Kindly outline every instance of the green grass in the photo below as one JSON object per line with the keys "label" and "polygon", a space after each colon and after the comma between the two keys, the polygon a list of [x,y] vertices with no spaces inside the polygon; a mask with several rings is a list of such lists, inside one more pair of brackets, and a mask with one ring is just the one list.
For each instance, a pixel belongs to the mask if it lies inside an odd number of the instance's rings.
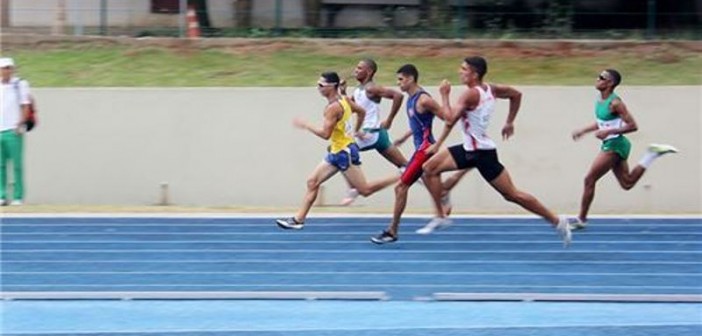
{"label": "green grass", "polygon": [[[363,57],[374,57],[380,66],[376,80],[387,85],[394,85],[394,71],[404,63],[414,63],[420,69],[420,82],[426,85],[435,85],[445,78],[455,82],[463,53],[460,49],[444,53],[440,50],[426,50],[413,54],[399,50],[371,48],[370,52],[360,46],[323,52],[309,46],[260,49],[247,52],[235,49],[213,48],[174,49],[151,47],[109,46],[62,46],[42,50],[16,49],[4,54],[16,58],[21,76],[28,78],[34,87],[139,87],[268,86],[312,86],[322,71],[335,70],[343,76],[350,76],[357,61]],[[624,85],[702,85],[702,53],[669,45],[651,47],[610,50],[585,51],[563,56],[553,52],[515,53],[485,49],[480,52],[487,56],[490,64],[489,81],[524,85],[591,85],[598,71],[607,67],[617,68],[624,76]]]}

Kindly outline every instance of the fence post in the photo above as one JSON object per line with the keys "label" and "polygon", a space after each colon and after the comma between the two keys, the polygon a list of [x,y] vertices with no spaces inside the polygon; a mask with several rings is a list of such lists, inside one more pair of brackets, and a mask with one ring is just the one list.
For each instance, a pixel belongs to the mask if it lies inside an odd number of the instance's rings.
{"label": "fence post", "polygon": [[276,0],[275,5],[275,31],[276,35],[280,35],[282,31],[282,17],[283,13],[282,4],[282,0]]}
{"label": "fence post", "polygon": [[656,0],[648,0],[647,13],[647,22],[646,35],[647,39],[653,39],[655,36],[655,28],[656,6]]}
{"label": "fence post", "polygon": [[100,35],[107,35],[107,0],[101,0],[100,11]]}
{"label": "fence post", "polygon": [[75,36],[82,36],[84,33],[83,14],[81,5],[75,0],[73,0],[73,8],[75,15],[75,20],[74,27],[73,31]]}
{"label": "fence post", "polygon": [[9,9],[10,4],[9,0],[0,0],[1,1],[0,6],[0,27],[7,28],[5,27],[10,27],[10,7]]}
{"label": "fence post", "polygon": [[460,0],[457,2],[458,8],[458,19],[454,18],[455,25],[454,30],[455,28],[455,38],[462,38],[465,33],[467,29],[468,24],[467,11],[466,6],[467,8],[467,0]]}
{"label": "fence post", "polygon": [[187,7],[187,0],[179,0],[179,37],[181,38],[185,38],[186,36],[186,17],[188,8]]}
{"label": "fence post", "polygon": [[56,13],[56,20],[52,31],[53,35],[62,35],[65,33],[66,17],[66,4],[65,0],[58,0],[57,4]]}

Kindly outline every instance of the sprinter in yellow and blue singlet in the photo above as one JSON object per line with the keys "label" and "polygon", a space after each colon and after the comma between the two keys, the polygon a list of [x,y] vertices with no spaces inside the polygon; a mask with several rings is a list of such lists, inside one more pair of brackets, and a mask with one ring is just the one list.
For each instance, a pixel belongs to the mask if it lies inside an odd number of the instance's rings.
{"label": "sprinter in yellow and blue singlet", "polygon": [[329,140],[330,142],[328,153],[325,158],[328,163],[336,167],[342,172],[347,170],[350,164],[357,165],[361,164],[360,160],[359,149],[354,140],[353,135],[353,130],[350,121],[352,109],[347,98],[342,96],[338,101],[342,108],[343,112],[341,117],[334,126]]}
{"label": "sprinter in yellow and blue singlet", "polygon": [[[324,111],[324,122],[321,128],[314,126],[300,119],[294,119],[294,126],[306,130],[330,142],[324,159],[313,171],[307,182],[307,191],[303,198],[302,205],[295,216],[276,220],[276,224],[283,229],[299,230],[303,228],[305,219],[316,199],[321,185],[338,172],[342,172],[348,183],[362,195],[366,197],[394,183],[399,179],[398,175],[388,177],[377,181],[367,182],[360,166],[359,148],[354,141],[354,135],[362,138],[366,135],[360,130],[366,113],[363,108],[339,94],[340,78],[336,72],[325,72],[320,77],[317,84],[318,92],[327,100],[328,104]],[[355,124],[351,125],[351,116],[356,113]]]}

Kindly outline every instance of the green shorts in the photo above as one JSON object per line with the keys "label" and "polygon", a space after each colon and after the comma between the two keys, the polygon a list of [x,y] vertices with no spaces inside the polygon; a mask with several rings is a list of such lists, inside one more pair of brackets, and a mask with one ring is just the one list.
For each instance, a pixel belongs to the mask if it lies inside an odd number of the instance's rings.
{"label": "green shorts", "polygon": [[630,154],[631,148],[631,143],[627,138],[623,136],[619,136],[619,137],[607,140],[602,143],[601,150],[604,152],[614,152],[620,156],[623,160],[627,160]]}
{"label": "green shorts", "polygon": [[360,151],[366,151],[374,149],[381,153],[385,151],[392,146],[392,143],[389,136],[387,129],[379,128],[364,128],[363,130],[368,133],[377,134],[377,140],[372,143],[365,143],[357,141],[360,147]]}

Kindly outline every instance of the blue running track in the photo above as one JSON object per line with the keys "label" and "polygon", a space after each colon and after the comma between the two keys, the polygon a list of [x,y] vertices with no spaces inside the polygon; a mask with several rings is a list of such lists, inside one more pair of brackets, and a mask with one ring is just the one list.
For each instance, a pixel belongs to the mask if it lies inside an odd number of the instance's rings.
{"label": "blue running track", "polygon": [[[368,240],[387,225],[388,218],[310,218],[303,231],[281,231],[270,218],[4,218],[1,225],[2,291],[4,299],[15,299],[3,302],[3,334],[42,335],[146,335],[333,335],[424,335],[428,333],[447,335],[698,335],[702,330],[702,223],[701,218],[592,219],[587,230],[575,233],[572,247],[564,249],[554,230],[537,218],[455,218],[453,226],[425,237],[414,233],[427,219],[404,219],[399,242],[378,247]],[[214,300],[220,292],[223,298],[248,298],[240,293],[275,293],[382,293],[382,298],[391,301],[280,301]],[[118,301],[72,299],[147,298],[154,293],[168,293],[165,300],[132,301],[128,306],[150,318],[133,325],[96,322],[119,313]],[[187,306],[195,313],[208,312],[212,328],[196,325],[195,320],[173,318],[169,311]],[[86,318],[79,323],[59,316],[85,308],[100,306],[107,316]],[[316,318],[296,320],[284,312],[309,311]],[[43,313],[42,323],[33,323],[31,311]],[[491,320],[480,314],[482,310],[496,314]],[[230,316],[236,316],[249,323],[233,323]],[[439,299],[471,301],[467,302],[444,302]],[[607,320],[607,316],[622,318],[618,321]],[[328,315],[323,312],[337,312],[343,316]],[[250,313],[237,309],[248,306]],[[557,316],[565,310],[569,316]],[[593,317],[608,310],[613,312]]]}

